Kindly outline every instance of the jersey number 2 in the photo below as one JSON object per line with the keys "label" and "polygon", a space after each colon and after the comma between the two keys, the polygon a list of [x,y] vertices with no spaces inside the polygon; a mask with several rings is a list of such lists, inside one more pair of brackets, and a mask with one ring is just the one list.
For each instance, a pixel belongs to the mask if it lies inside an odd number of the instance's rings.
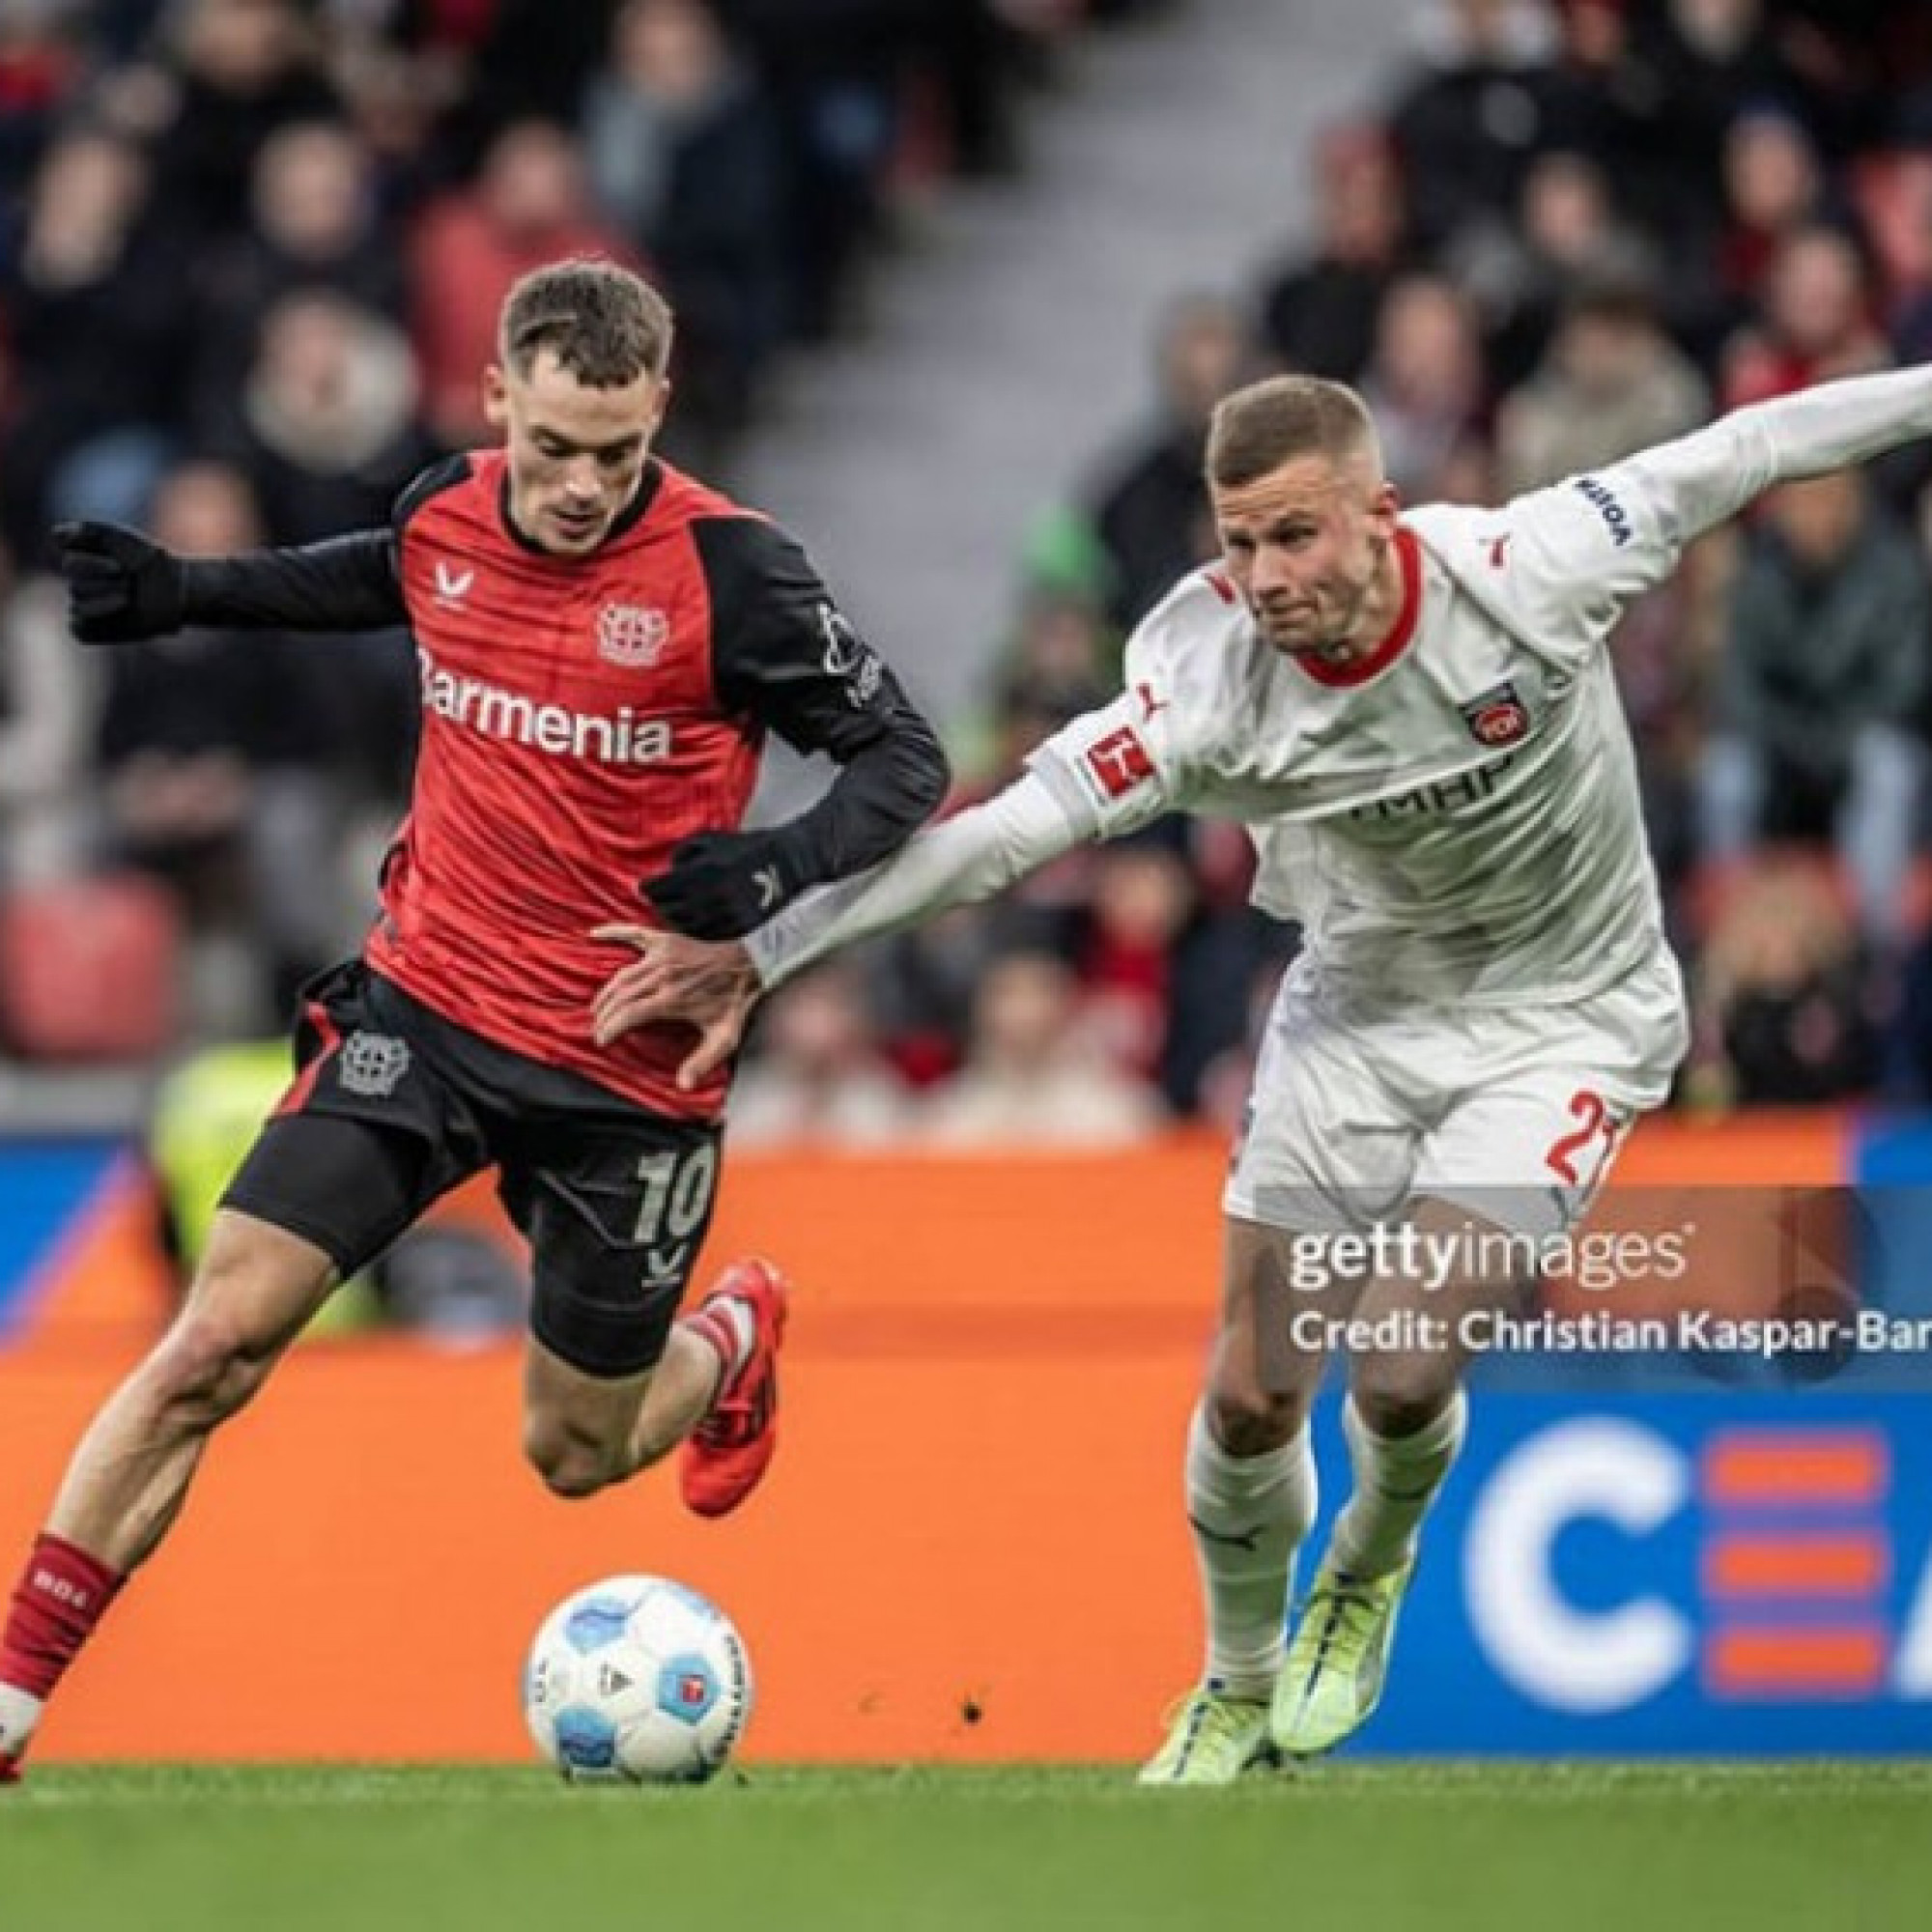
{"label": "jersey number 2", "polygon": [[1577,1090],[1568,1102],[1568,1113],[1581,1124],[1554,1141],[1546,1154],[1546,1165],[1568,1185],[1576,1188],[1585,1184],[1577,1168],[1577,1158],[1594,1140],[1602,1140],[1602,1150],[1589,1184],[1600,1179],[1615,1149],[1620,1122],[1602,1095],[1590,1090]]}

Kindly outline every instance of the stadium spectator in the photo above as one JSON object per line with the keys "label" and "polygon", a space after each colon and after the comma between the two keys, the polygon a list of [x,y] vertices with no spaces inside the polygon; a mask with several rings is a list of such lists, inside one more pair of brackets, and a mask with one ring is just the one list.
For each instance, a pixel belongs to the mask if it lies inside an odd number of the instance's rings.
{"label": "stadium spectator", "polygon": [[921,1125],[922,1138],[934,1145],[959,1147],[1023,1144],[1089,1148],[1123,1145],[1144,1137],[1157,1125],[1161,1114],[1150,1087],[1116,1069],[1083,1011],[1079,982],[1065,959],[1051,952],[1014,949],[992,959],[975,987],[970,1034],[964,1065],[926,1096]]}
{"label": "stadium spectator", "polygon": [[655,266],[688,331],[677,368],[681,417],[693,418],[723,446],[748,423],[761,376],[788,330],[792,309],[781,242],[780,159],[770,111],[753,75],[737,61],[707,0],[628,0],[613,24],[611,63],[591,80],[582,111],[586,165],[603,211]]}
{"label": "stadium spectator", "polygon": [[1779,106],[1759,104],[1742,110],[1725,130],[1722,152],[1722,178],[1728,220],[1715,249],[1715,267],[1723,296],[1733,304],[1745,305],[1767,278],[1785,239],[1802,229],[1825,224],[1829,214],[1820,161],[1810,132],[1795,114]]}
{"label": "stadium spectator", "polygon": [[0,426],[0,497],[7,539],[18,556],[39,555],[48,513],[137,514],[167,455],[187,370],[187,309],[180,268],[184,243],[167,209],[154,203],[150,169],[135,145],[110,133],[81,129],[65,134],[49,149],[36,179],[18,257],[0,294],[9,350],[15,366],[10,419]]}
{"label": "stadium spectator", "polygon": [[1201,467],[1207,428],[1214,404],[1244,376],[1254,351],[1247,324],[1233,303],[1217,296],[1196,295],[1179,299],[1162,325],[1157,345],[1154,420],[1112,466],[1090,496],[1092,521],[1111,573],[1107,606],[1110,618],[1124,632],[1140,619],[1178,576],[1212,553],[1212,530]]}
{"label": "stadium spectator", "polygon": [[1880,1033],[1856,922],[1820,865],[1792,854],[1753,861],[1736,883],[1701,953],[1692,989],[1697,1043],[1688,1074],[1690,1096],[1704,1106],[1811,1105],[1842,1101],[1871,1093],[1882,1065]]}
{"label": "stadium spectator", "polygon": [[1884,367],[1891,360],[1889,346],[1875,326],[1865,267],[1856,242],[1837,228],[1816,224],[1789,232],[1778,244],[1767,274],[1756,315],[1741,326],[1723,348],[1721,400],[1726,409],[1793,392],[1816,382]]}
{"label": "stadium spectator", "polygon": [[1078,944],[1078,971],[1084,1024],[1113,1067],[1143,1083],[1159,1083],[1166,1065],[1171,1024],[1177,1012],[1178,952],[1195,910],[1195,891],[1179,838],[1150,835],[1101,851],[1094,867],[1090,903]]}
{"label": "stadium spectator", "polygon": [[81,53],[75,43],[65,5],[57,4],[10,8],[0,14],[0,201],[11,199],[14,189],[30,178],[58,125],[61,112],[81,66]]}
{"label": "stadium spectator", "polygon": [[1694,366],[1660,328],[1648,282],[1640,278],[1610,276],[1584,282],[1571,294],[1543,360],[1528,380],[1504,397],[1497,413],[1496,445],[1499,486],[1512,496],[1603,465],[1690,430],[1709,415],[1709,391]]}
{"label": "stadium spectator", "polygon": [[1119,642],[1107,630],[1094,602],[1085,596],[1040,588],[1023,600],[1015,632],[999,671],[996,709],[1000,729],[993,761],[1001,778],[1018,770],[1036,739],[1026,742],[1029,724],[1044,722],[1048,732],[1085,708],[1115,679]]}
{"label": "stadium spectator", "polygon": [[1316,200],[1314,246],[1275,267],[1261,298],[1261,348],[1282,368],[1353,382],[1361,375],[1375,333],[1377,316],[1405,257],[1406,213],[1393,150],[1379,128],[1350,125],[1329,130],[1317,142],[1311,182]]}
{"label": "stadium spectator", "polygon": [[863,972],[841,960],[801,980],[773,1002],[760,1026],[756,1052],[735,1081],[731,1109],[731,1132],[736,1145],[889,1146],[903,1142],[915,1119],[912,1092],[882,1051],[867,1001]]}
{"label": "stadium spectator", "polygon": [[1478,222],[1460,232],[1441,250],[1441,270],[1475,305],[1483,334],[1486,375],[1492,385],[1506,387],[1525,378],[1541,356],[1566,301],[1583,285],[1611,279],[1641,280],[1652,272],[1648,246],[1617,216],[1604,174],[1594,160],[1572,149],[1540,156],[1525,177],[1520,214],[1514,222]]}
{"label": "stadium spectator", "polygon": [[1551,134],[1549,86],[1553,42],[1548,10],[1536,0],[1449,0],[1425,15],[1420,71],[1405,81],[1390,110],[1389,125],[1408,194],[1414,241],[1424,252],[1434,251],[1472,219],[1506,215],[1518,203],[1525,170]]}
{"label": "stadium spectator", "polygon": [[256,159],[276,132],[293,124],[338,118],[341,98],[326,72],[322,43],[306,12],[292,0],[186,0],[166,21],[170,41],[163,69],[168,84],[165,124],[155,145],[159,197],[198,243],[213,243],[245,228]]}
{"label": "stadium spectator", "polygon": [[1920,148],[1891,151],[1872,157],[1860,169],[1860,207],[1871,235],[1884,281],[1884,318],[1900,360],[1911,361],[1932,358],[1932,139]]}
{"label": "stadium spectator", "polygon": [[795,298],[795,327],[805,342],[823,341],[850,324],[856,270],[867,247],[879,238],[887,218],[889,170],[902,139],[907,102],[906,83],[920,33],[922,8],[905,0],[726,0],[723,15],[745,39],[772,103],[777,132],[783,152],[785,280]]}
{"label": "stadium spectator", "polygon": [[420,217],[412,239],[412,333],[430,430],[446,446],[461,449],[488,438],[476,375],[493,356],[497,321],[509,289],[521,276],[554,259],[599,256],[633,266],[639,260],[621,233],[600,219],[590,200],[581,156],[563,128],[549,122],[527,121],[510,125],[491,143],[475,185],[434,203]]}
{"label": "stadium spectator", "polygon": [[394,323],[329,291],[317,289],[288,294],[264,313],[250,364],[239,391],[223,393],[202,425],[201,443],[229,457],[250,476],[270,541],[298,544],[382,521],[400,490],[435,454],[416,422],[417,383],[407,338]]}
{"label": "stadium spectator", "polygon": [[[344,886],[335,860],[347,723],[334,701],[334,681],[314,651],[287,647],[287,639],[197,626],[110,656],[99,729],[99,763],[110,853],[163,878],[179,894],[205,972],[221,974],[210,996],[230,1018],[267,1027],[295,1008],[298,987],[342,949],[351,930]],[[252,494],[238,471],[195,462],[168,471],[156,494],[151,519],[158,540],[188,554],[224,554],[255,546],[263,534]]]}
{"label": "stadium spectator", "polygon": [[248,227],[222,248],[202,288],[198,327],[202,391],[233,383],[235,370],[246,363],[270,309],[290,294],[325,291],[399,323],[407,311],[400,253],[381,208],[369,152],[347,126],[326,122],[302,122],[281,128],[265,143],[256,160]]}
{"label": "stadium spectator", "polygon": [[1658,139],[1669,109],[1630,0],[1548,0],[1557,35],[1557,50],[1543,89],[1548,132],[1542,151],[1546,154],[1560,145],[1605,174],[1614,173],[1621,209],[1645,222],[1657,223],[1677,190],[1660,156]]}
{"label": "stadium spectator", "polygon": [[1379,316],[1373,355],[1360,387],[1378,421],[1389,478],[1405,500],[1454,499],[1484,494],[1453,482],[1450,471],[1472,444],[1482,440],[1487,381],[1473,309],[1459,290],[1445,278],[1418,273],[1406,276],[1393,287]]}
{"label": "stadium spectator", "polygon": [[1728,132],[1748,103],[1780,100],[1802,114],[1806,93],[1768,15],[1764,0],[1668,0],[1646,37],[1647,56],[1657,75],[1664,115],[1657,135],[1659,156],[1678,189],[1670,205],[1660,211],[1661,219],[1673,222],[1672,241],[1707,246],[1720,205],[1721,156]]}
{"label": "stadium spectator", "polygon": [[11,561],[0,549],[0,896],[13,887],[49,883],[79,872],[89,855],[95,810],[90,754],[96,696],[88,666],[71,650],[58,582],[45,577],[16,582]]}
{"label": "stadium spectator", "polygon": [[1859,914],[1871,940],[1897,942],[1923,783],[1925,750],[1920,728],[1932,641],[1932,603],[1923,557],[1876,504],[1863,478],[1848,471],[1783,486],[1771,497],[1736,585],[1722,665],[1715,736],[1705,753],[1701,776],[1702,851],[1709,861],[1736,864],[1763,838],[1833,836],[1857,886]]}

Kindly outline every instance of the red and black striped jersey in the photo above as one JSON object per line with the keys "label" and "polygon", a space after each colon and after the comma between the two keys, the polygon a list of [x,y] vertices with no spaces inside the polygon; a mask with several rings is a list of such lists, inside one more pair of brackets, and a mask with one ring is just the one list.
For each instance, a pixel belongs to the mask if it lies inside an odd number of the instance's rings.
{"label": "red and black striped jersey", "polygon": [[422,730],[410,810],[384,864],[381,914],[364,949],[370,964],[436,1012],[501,1046],[580,1074],[667,1116],[711,1118],[723,1108],[725,1077],[683,1094],[674,1078],[691,1037],[683,1027],[642,1029],[602,1048],[591,1038],[591,999],[625,952],[589,935],[606,922],[653,923],[639,884],[662,873],[681,838],[741,824],[769,727],[802,751],[876,768],[860,811],[847,814],[822,873],[838,877],[886,856],[930,810],[944,785],[944,759],[929,729],[881,660],[858,638],[799,545],[773,523],[654,459],[638,496],[595,553],[568,557],[534,549],[509,521],[502,451],[461,456],[423,474],[399,499],[393,526],[295,551],[197,562],[196,607],[212,616],[338,629],[406,620],[417,649]]}

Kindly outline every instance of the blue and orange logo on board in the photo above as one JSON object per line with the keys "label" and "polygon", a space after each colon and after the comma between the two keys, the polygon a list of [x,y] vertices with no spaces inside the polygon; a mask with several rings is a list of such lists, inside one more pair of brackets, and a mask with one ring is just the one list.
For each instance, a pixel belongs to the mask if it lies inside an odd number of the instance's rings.
{"label": "blue and orange logo on board", "polygon": [[1709,1703],[1732,1705],[1932,1700],[1932,1570],[1902,1599],[1894,1587],[1919,1498],[1894,1486],[1895,1440],[1878,1424],[1721,1425],[1690,1436],[1622,1413],[1577,1414],[1528,1435],[1495,1463],[1472,1504],[1463,1551],[1466,1611],[1481,1649],[1503,1681],[1545,1710],[1610,1718],[1690,1685]]}
{"label": "blue and orange logo on board", "polygon": [[1709,1696],[1721,1701],[1867,1698],[1884,1690],[1894,1637],[1886,1607],[1894,1558],[1887,1513],[1891,1480],[1889,1442],[1879,1428],[1724,1428],[1707,1439],[1698,1458],[1698,1487],[1704,1525],[1698,1578],[1706,1613],[1699,1655],[1699,1678]]}

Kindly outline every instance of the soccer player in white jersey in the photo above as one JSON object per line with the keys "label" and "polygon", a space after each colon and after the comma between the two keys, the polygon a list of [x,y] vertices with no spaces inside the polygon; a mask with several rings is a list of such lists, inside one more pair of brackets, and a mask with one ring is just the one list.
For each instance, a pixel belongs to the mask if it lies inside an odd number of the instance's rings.
{"label": "soccer player in white jersey", "polygon": [[[882,867],[804,898],[743,943],[721,949],[628,926],[604,929],[638,952],[603,988],[593,1017],[603,1037],[674,1014],[699,1027],[693,1076],[731,1052],[755,995],[835,948],[996,891],[1083,840],[1112,838],[1175,810],[1231,816],[1249,827],[1258,850],[1257,904],[1302,922],[1306,942],[1274,1002],[1229,1184],[1221,1324],[1185,1450],[1185,1493],[1207,1604],[1207,1666],[1141,1776],[1148,1782],[1226,1783],[1261,1758],[1320,1752],[1355,1731],[1378,1704],[1420,1523],[1463,1437],[1463,1351],[1453,1344],[1353,1352],[1343,1417],[1353,1484],[1290,1644],[1283,1636],[1295,1554],[1317,1513],[1308,1417],[1332,1313],[1372,1320],[1427,1309],[1456,1333],[1464,1310],[1512,1304],[1524,1286],[1510,1261],[1471,1264],[1433,1290],[1399,1266],[1369,1281],[1321,1257],[1402,1222],[1448,1243],[1475,1230],[1538,1239],[1565,1235],[1588,1206],[1634,1118],[1662,1101],[1687,1039],[1680,978],[1663,937],[1628,736],[1605,645],[1625,603],[1670,573],[1683,547],[1775,483],[1852,465],[1932,431],[1932,367],[1851,379],[1738,412],[1688,437],[1493,508],[1400,508],[1362,401],[1345,385],[1277,377],[1231,394],[1216,412],[1207,459],[1223,559],[1183,579],[1128,641],[1122,696],[1062,730],[1001,795],[920,835]],[[1468,1239],[1452,1251],[1492,1256],[1515,1243]]]}

